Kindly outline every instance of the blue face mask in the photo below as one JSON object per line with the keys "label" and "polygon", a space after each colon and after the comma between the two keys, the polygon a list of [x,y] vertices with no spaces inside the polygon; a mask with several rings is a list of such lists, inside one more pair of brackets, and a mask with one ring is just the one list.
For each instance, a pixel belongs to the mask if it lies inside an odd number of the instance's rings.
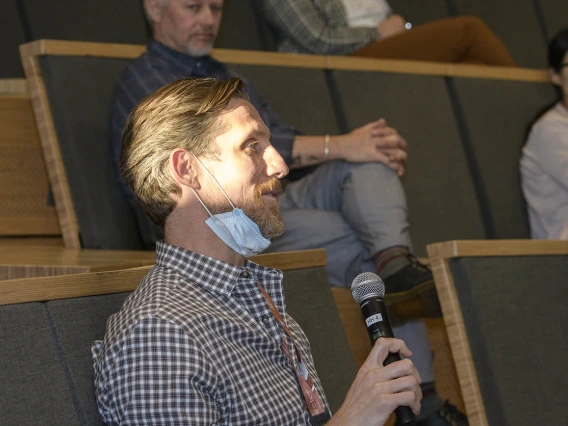
{"label": "blue face mask", "polygon": [[196,192],[192,189],[197,198],[210,216],[205,222],[209,227],[224,243],[243,256],[247,258],[259,253],[265,249],[271,244],[270,240],[263,237],[257,224],[250,219],[241,209],[235,207],[223,189],[218,182],[198,158],[194,156],[201,165],[221,190],[233,208],[233,211],[214,215],[212,215]]}

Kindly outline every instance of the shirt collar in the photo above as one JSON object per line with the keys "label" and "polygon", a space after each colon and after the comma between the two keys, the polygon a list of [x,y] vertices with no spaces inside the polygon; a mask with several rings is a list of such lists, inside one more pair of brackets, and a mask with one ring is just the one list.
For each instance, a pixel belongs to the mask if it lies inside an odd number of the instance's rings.
{"label": "shirt collar", "polygon": [[188,55],[173,49],[161,43],[154,39],[153,39],[148,43],[147,50],[148,55],[156,55],[171,63],[174,63],[183,66],[191,76],[193,74],[214,75],[223,69],[223,65],[208,55],[200,57],[196,57]]}
{"label": "shirt collar", "polygon": [[237,266],[172,245],[158,240],[156,247],[157,256],[156,265],[162,267],[176,271],[189,281],[205,288],[209,291],[225,295],[231,294],[239,280],[247,280],[254,277],[262,282],[275,280],[281,283],[283,276],[282,271],[272,268],[265,267],[254,262],[247,260],[244,267]]}

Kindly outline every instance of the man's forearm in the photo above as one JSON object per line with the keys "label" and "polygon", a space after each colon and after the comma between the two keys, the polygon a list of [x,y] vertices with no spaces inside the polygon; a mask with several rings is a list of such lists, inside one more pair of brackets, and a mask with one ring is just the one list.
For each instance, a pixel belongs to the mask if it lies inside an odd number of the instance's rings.
{"label": "man's forearm", "polygon": [[326,154],[326,136],[296,136],[293,147],[292,154],[292,160],[289,165],[290,169],[296,169],[319,164],[328,161],[342,158],[340,152],[338,143],[340,139],[345,138],[345,135],[338,136],[330,136]]}

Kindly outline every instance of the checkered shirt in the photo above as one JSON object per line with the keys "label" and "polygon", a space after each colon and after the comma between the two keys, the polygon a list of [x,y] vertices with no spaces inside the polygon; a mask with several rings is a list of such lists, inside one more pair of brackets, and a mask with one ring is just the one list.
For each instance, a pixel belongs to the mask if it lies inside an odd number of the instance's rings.
{"label": "checkered shirt", "polygon": [[294,367],[281,350],[281,343],[284,338],[293,354],[293,343],[274,319],[256,283],[261,283],[284,318],[325,406],[329,410],[321,384],[315,369],[308,340],[299,326],[286,312],[282,286],[283,272],[247,261],[244,267],[238,267],[158,241],[156,265],[127,299],[120,312],[109,317],[104,341],[95,341],[92,348],[95,377],[95,389],[98,408],[103,421],[109,425],[309,425],[309,412],[297,381]]}
{"label": "checkered shirt", "polygon": [[345,55],[353,52],[376,40],[377,36],[376,28],[361,27],[353,28],[348,27],[347,15],[342,0],[261,0],[264,15],[268,21],[278,32],[278,50],[285,52],[330,55]]}

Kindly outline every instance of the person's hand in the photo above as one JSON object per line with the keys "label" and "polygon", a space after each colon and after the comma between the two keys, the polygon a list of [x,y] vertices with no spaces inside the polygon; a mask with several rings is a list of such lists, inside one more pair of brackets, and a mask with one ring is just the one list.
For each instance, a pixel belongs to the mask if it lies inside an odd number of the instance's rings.
{"label": "person's hand", "polygon": [[382,21],[377,25],[377,29],[378,39],[384,39],[405,31],[406,31],[406,26],[405,28],[406,20],[402,16],[397,14],[393,14],[386,19]]}
{"label": "person's hand", "polygon": [[407,143],[394,128],[389,127],[385,119],[381,119],[367,124],[354,130],[350,133],[345,135],[333,137],[331,141],[331,150],[336,154],[335,157],[343,159],[350,162],[365,162],[380,161],[387,165],[396,171],[399,176],[403,175],[407,158]]}
{"label": "person's hand", "polygon": [[331,426],[349,425],[368,426],[384,425],[393,411],[399,406],[409,406],[416,415],[420,413],[420,402],[422,398],[422,393],[420,388],[421,378],[413,363],[408,359],[397,361],[385,367],[383,363],[389,352],[397,352],[404,356],[410,356],[411,352],[402,340],[389,338],[379,338],[375,344],[367,359],[359,371],[341,407],[327,424]]}

